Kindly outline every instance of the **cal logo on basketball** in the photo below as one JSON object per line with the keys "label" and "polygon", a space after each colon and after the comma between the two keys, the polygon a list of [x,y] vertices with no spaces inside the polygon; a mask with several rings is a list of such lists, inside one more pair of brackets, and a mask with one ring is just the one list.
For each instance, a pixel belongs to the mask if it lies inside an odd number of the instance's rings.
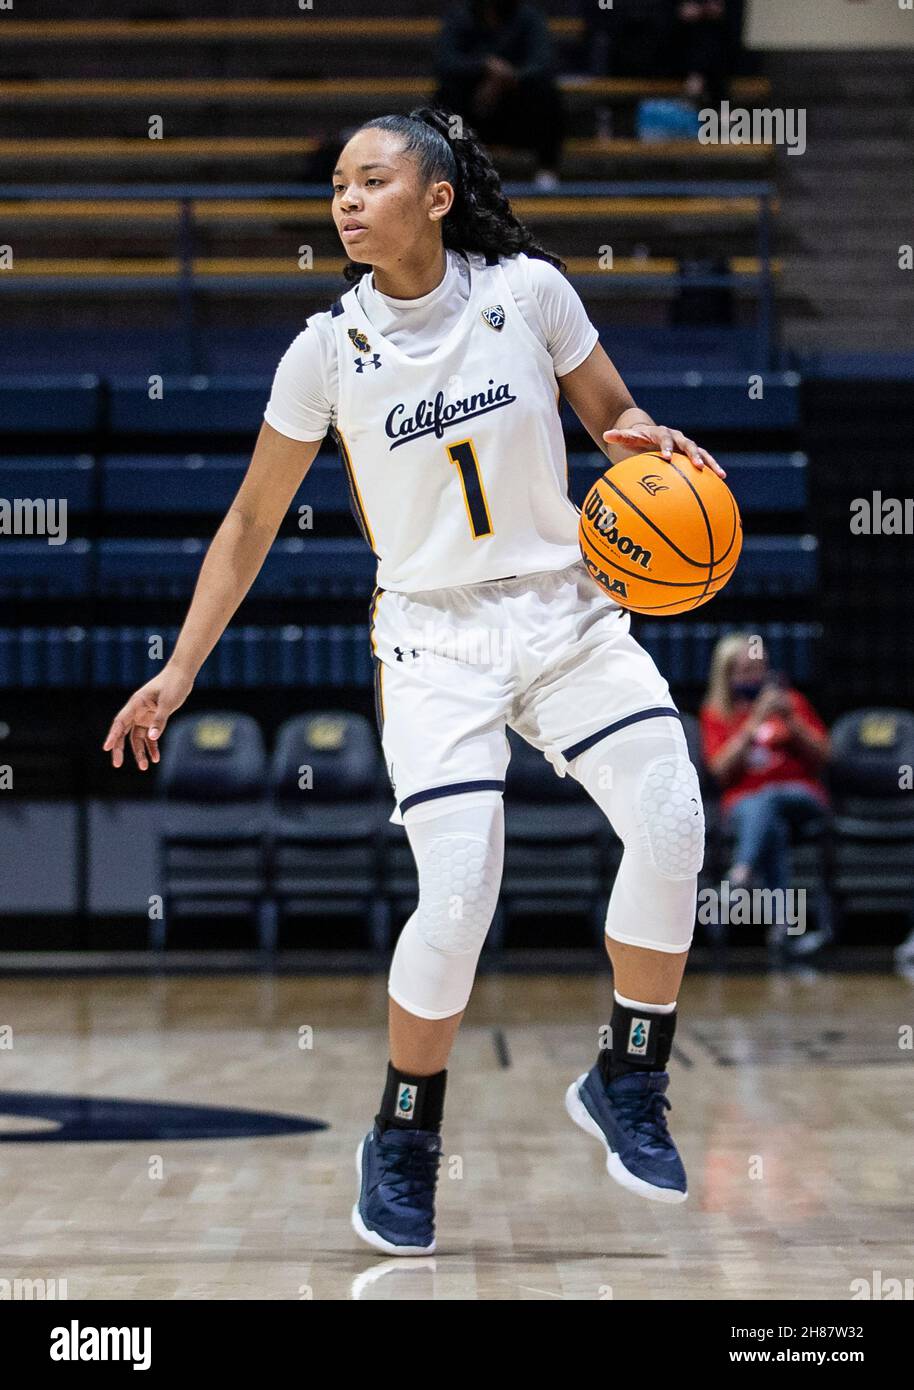
{"label": "cal logo on basketball", "polygon": [[628,1054],[646,1056],[650,1027],[650,1020],[634,1018],[631,1022],[627,1050]]}
{"label": "cal logo on basketball", "polygon": [[651,496],[655,496],[660,492],[669,490],[666,484],[663,483],[658,475],[654,474],[646,474],[639,481],[639,485],[647,491]]}
{"label": "cal logo on basketball", "polygon": [[505,312],[501,304],[497,304],[488,306],[481,311],[483,320],[494,330],[499,331],[503,328],[505,321]]}
{"label": "cal logo on basketball", "polygon": [[364,333],[356,328],[352,327],[348,329],[348,336],[358,352],[367,354],[372,350],[369,341]]}
{"label": "cal logo on basketball", "polygon": [[586,500],[585,507],[586,515],[593,523],[595,528],[608,544],[614,546],[620,553],[639,565],[644,569],[649,569],[653,553],[626,535],[620,534],[617,524],[618,516],[602,502],[598,495],[592,492]]}

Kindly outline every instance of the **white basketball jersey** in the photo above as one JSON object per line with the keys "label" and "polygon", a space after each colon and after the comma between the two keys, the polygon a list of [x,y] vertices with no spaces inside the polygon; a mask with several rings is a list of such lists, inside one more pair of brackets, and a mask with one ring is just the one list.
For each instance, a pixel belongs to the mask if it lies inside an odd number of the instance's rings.
{"label": "white basketball jersey", "polygon": [[564,568],[578,558],[578,511],[568,497],[565,443],[557,406],[559,395],[552,357],[522,318],[498,259],[470,254],[471,284],[464,313],[433,353],[412,359],[378,333],[360,306],[354,287],[331,307],[339,364],[336,436],[343,457],[357,519],[378,561],[378,587],[408,593]]}

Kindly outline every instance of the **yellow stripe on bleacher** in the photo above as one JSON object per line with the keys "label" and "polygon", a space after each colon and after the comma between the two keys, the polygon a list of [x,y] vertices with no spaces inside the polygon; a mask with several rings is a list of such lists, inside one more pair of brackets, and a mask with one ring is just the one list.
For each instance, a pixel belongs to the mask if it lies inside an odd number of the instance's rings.
{"label": "yellow stripe on bleacher", "polygon": [[[712,215],[718,217],[747,217],[759,214],[760,200],[754,197],[721,198],[705,197],[594,197],[547,197],[531,199],[520,197],[511,203],[518,217],[536,221],[603,218],[615,219],[662,216],[695,217]],[[0,214],[11,221],[73,221],[112,218],[162,222],[176,217],[180,205],[173,199],[72,200],[0,200]],[[194,220],[200,223],[275,221],[325,222],[328,217],[329,189],[327,198],[243,200],[192,199]]]}
{"label": "yellow stripe on bleacher", "polygon": [[[160,41],[185,42],[203,42],[217,40],[271,41],[292,38],[351,41],[363,37],[392,37],[398,40],[437,37],[441,27],[440,19],[419,17],[324,19],[309,14],[298,19],[286,20],[275,18],[251,19],[100,20],[40,21],[5,21],[0,29],[0,42]],[[548,21],[551,33],[559,37],[578,37],[583,22],[573,18],[553,18]]]}
{"label": "yellow stripe on bleacher", "polygon": [[40,259],[17,258],[13,266],[2,274],[4,279],[30,276],[63,277],[122,276],[137,275],[152,278],[177,275],[180,270],[180,261],[174,258],[124,258],[84,257],[79,258],[49,257]]}
{"label": "yellow stripe on bleacher", "polygon": [[[0,160],[31,162],[52,159],[114,159],[118,158],[163,161],[211,157],[225,159],[298,157],[317,151],[320,141],[313,137],[171,137],[166,141],[154,141],[144,137],[116,138],[38,138],[26,142],[20,139],[0,139]],[[774,146],[770,144],[701,144],[697,140],[647,141],[624,139],[573,138],[564,143],[566,157],[647,162],[662,160],[713,159],[732,161],[764,161],[773,158]],[[496,144],[488,146],[494,158],[513,156],[516,152]]]}
{"label": "yellow stripe on bleacher", "polygon": [[181,204],[171,199],[157,200],[90,200],[21,199],[0,201],[0,215],[12,221],[67,221],[89,219],[107,220],[114,217],[123,218],[129,217],[146,221],[175,221]]}
{"label": "yellow stripe on bleacher", "polygon": [[171,137],[166,141],[149,140],[146,136],[96,139],[78,138],[64,139],[40,138],[26,142],[21,139],[0,139],[0,158],[21,161],[56,158],[108,158],[118,156],[133,158],[172,158],[214,156],[237,158],[309,154],[316,150],[320,142],[314,137],[213,137],[207,138],[185,137]]}
{"label": "yellow stripe on bleacher", "polygon": [[[615,257],[611,270],[601,270],[595,258],[579,257],[565,257],[565,262],[569,276],[601,274],[610,277],[614,274],[625,274],[667,276],[679,274],[680,262],[674,258],[633,258]],[[729,270],[736,275],[754,276],[760,273],[761,263],[757,257],[730,257],[728,261]],[[772,259],[771,266],[772,273],[781,273],[782,261]]]}
{"label": "yellow stripe on bleacher", "polygon": [[[89,277],[94,276],[147,276],[151,278],[177,275],[182,268],[178,258],[74,258],[20,258],[3,276]],[[193,260],[193,274],[201,278],[220,276],[238,278],[262,276],[280,276],[299,279],[305,289],[309,273],[324,275],[342,274],[344,259],[328,257],[316,258],[309,272],[301,270],[294,258],[230,258],[206,257]],[[570,257],[566,260],[569,276],[601,274],[611,278],[613,274],[676,275],[681,265],[675,258],[615,258],[612,270],[601,271],[595,260],[584,257]],[[750,276],[759,274],[760,262],[755,257],[730,257],[728,266],[734,274]],[[777,259],[771,262],[772,273],[780,273],[784,263]]]}
{"label": "yellow stripe on bleacher", "polygon": [[[0,100],[31,103],[75,101],[93,103],[109,99],[120,103],[177,100],[189,103],[266,100],[271,101],[342,98],[347,102],[360,98],[430,98],[438,85],[433,78],[382,78],[341,76],[327,79],[169,78],[108,80],[69,78],[64,79],[0,81]],[[672,79],[568,78],[559,80],[558,86],[568,94],[618,99],[651,96],[676,96],[682,93],[682,84]],[[766,94],[767,85],[757,79],[735,80],[730,96],[746,100]]]}
{"label": "yellow stripe on bleacher", "polygon": [[434,87],[430,79],[342,78],[328,79],[253,79],[249,78],[195,79],[153,78],[111,80],[70,78],[44,80],[0,81],[0,98],[18,102],[43,102],[51,99],[93,102],[102,100],[137,101],[179,99],[196,102],[254,99],[297,100],[311,96],[319,98],[345,93],[347,97],[363,95],[426,96]]}
{"label": "yellow stripe on bleacher", "polygon": [[[557,220],[594,216],[618,218],[661,215],[694,216],[712,215],[745,217],[759,214],[760,200],[755,197],[717,198],[713,197],[575,197],[549,196],[534,198],[519,197],[511,201],[516,215],[534,220]],[[269,199],[245,202],[215,199],[194,201],[194,216],[197,221],[246,221],[274,217],[280,220],[324,221],[327,216],[327,201],[321,198]]]}
{"label": "yellow stripe on bleacher", "polygon": [[757,215],[760,208],[760,199],[753,197],[721,198],[703,197],[602,197],[586,198],[580,197],[531,199],[522,197],[512,200],[512,208],[519,218],[552,219],[598,215],[615,218],[654,215],[699,216],[709,214],[729,216]]}
{"label": "yellow stripe on bleacher", "polygon": [[754,159],[771,158],[776,147],[772,144],[704,144],[695,139],[667,140],[659,141],[632,139],[571,138],[564,143],[563,150],[568,155],[604,156],[609,158],[670,159],[692,156],[713,158]]}

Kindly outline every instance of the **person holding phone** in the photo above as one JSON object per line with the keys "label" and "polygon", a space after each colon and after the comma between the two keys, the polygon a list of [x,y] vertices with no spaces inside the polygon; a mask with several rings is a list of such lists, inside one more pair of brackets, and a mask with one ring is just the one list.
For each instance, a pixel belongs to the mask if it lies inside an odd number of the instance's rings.
{"label": "person holding phone", "polygon": [[720,786],[724,828],[734,836],[732,863],[726,875],[731,887],[787,888],[790,874],[789,849],[794,832],[824,819],[830,806],[821,773],[829,756],[829,737],[826,727],[806,697],[790,686],[785,676],[771,670],[760,638],[746,634],[728,634],[717,643],[712,659],[708,690],[700,715],[703,756],[707,767]]}

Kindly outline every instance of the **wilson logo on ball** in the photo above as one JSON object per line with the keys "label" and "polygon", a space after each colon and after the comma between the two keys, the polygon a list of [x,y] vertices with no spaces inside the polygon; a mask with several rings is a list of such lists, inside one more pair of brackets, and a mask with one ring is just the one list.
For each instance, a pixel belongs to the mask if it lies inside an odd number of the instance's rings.
{"label": "wilson logo on ball", "polygon": [[593,491],[585,501],[585,514],[599,534],[622,555],[627,557],[645,569],[651,568],[652,552],[630,537],[619,532],[617,514],[605,505]]}

